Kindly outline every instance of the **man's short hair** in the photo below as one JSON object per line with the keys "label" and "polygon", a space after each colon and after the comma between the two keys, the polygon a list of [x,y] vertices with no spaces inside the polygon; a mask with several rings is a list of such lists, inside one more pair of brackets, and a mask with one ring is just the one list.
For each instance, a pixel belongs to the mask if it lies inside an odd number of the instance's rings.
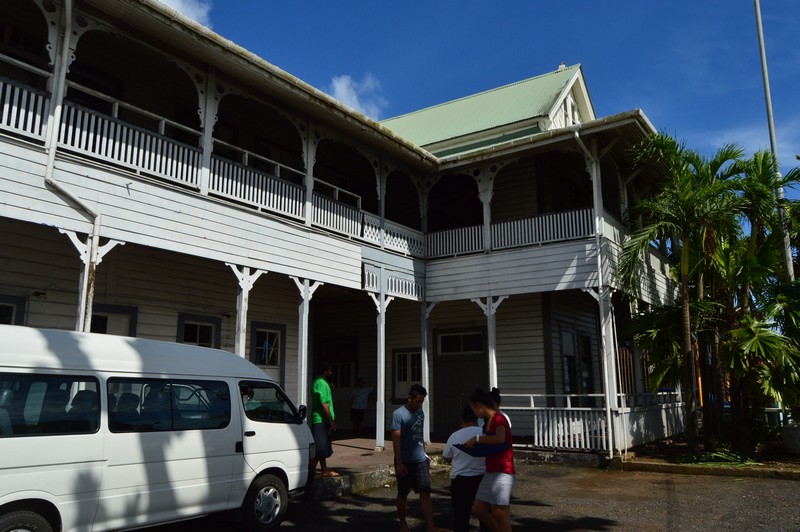
{"label": "man's short hair", "polygon": [[320,364],[319,368],[318,375],[321,375],[327,371],[333,371],[333,365],[329,363],[325,362]]}
{"label": "man's short hair", "polygon": [[412,398],[418,396],[427,396],[427,391],[422,385],[418,384],[412,384],[409,390],[408,396]]}

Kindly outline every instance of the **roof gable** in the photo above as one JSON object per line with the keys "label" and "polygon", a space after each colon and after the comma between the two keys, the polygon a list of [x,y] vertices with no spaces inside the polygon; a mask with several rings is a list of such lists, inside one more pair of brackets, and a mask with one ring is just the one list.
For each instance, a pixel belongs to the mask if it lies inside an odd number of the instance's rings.
{"label": "roof gable", "polygon": [[403,137],[420,146],[438,145],[433,151],[465,142],[472,144],[501,136],[506,140],[514,136],[514,130],[520,130],[529,134],[539,120],[550,120],[573,87],[579,85],[573,97],[579,99],[578,106],[588,112],[587,120],[595,118],[583,80],[581,66],[578,64],[525,80],[382,121],[381,124]]}

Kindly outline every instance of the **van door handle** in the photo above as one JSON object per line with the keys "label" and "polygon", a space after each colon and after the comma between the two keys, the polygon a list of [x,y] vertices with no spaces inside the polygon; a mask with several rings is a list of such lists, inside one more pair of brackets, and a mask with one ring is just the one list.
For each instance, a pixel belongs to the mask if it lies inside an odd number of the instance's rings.
{"label": "van door handle", "polygon": [[245,433],[244,431],[244,436],[249,437],[255,436],[256,434],[256,432],[254,431],[246,431]]}

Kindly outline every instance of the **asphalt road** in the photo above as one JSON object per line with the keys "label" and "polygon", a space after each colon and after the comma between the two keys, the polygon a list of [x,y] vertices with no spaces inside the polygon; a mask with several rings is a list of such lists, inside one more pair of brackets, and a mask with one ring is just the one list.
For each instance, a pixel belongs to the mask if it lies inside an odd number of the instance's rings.
{"label": "asphalt road", "polygon": [[[617,471],[539,464],[517,464],[517,479],[512,495],[512,517],[514,530],[560,531],[599,530],[652,531],[693,530],[711,531],[736,530],[800,531],[800,481]],[[280,529],[325,531],[352,530],[359,532],[383,532],[397,529],[394,487],[375,489],[369,493],[313,502],[298,499],[291,501],[287,519]],[[233,532],[239,530],[235,525],[209,517],[183,523],[147,529],[152,532]],[[451,528],[449,500],[449,478],[434,478],[434,511],[438,526]],[[412,517],[419,515],[418,499],[410,495],[409,525],[415,530],[424,530],[423,522]]]}

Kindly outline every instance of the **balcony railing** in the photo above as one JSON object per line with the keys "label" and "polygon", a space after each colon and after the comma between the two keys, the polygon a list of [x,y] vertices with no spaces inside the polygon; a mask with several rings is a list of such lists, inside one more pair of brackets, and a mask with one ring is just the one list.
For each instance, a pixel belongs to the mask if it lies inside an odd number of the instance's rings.
{"label": "balcony railing", "polygon": [[43,92],[17,85],[0,77],[0,128],[39,140],[44,139],[46,119],[48,112],[49,99]]}
{"label": "balcony railing", "polygon": [[[319,179],[314,179],[312,225],[415,257],[437,258],[484,252],[489,247],[496,250],[590,237],[593,233],[592,209],[585,209],[540,215],[523,219],[495,223],[490,227],[491,247],[484,242],[484,226],[464,227],[427,234],[389,221],[362,210],[360,196]],[[177,140],[165,134],[167,130],[200,146],[201,132],[76,84],[69,83],[70,94],[79,94],[109,109],[109,114],[79,105],[67,99],[57,138],[64,148],[129,168],[133,171],[173,181],[198,189],[204,188],[200,180],[203,153],[200,148]],[[305,173],[241,148],[215,139],[213,144],[234,155],[229,157],[212,154],[210,160],[208,193],[299,220],[306,219],[306,188],[298,183],[305,179]],[[0,78],[0,129],[38,139],[44,139],[49,100],[45,93]],[[614,240],[620,240],[623,228],[609,222],[603,227]],[[134,125],[118,116],[121,112],[141,123],[152,124],[151,129]]]}

